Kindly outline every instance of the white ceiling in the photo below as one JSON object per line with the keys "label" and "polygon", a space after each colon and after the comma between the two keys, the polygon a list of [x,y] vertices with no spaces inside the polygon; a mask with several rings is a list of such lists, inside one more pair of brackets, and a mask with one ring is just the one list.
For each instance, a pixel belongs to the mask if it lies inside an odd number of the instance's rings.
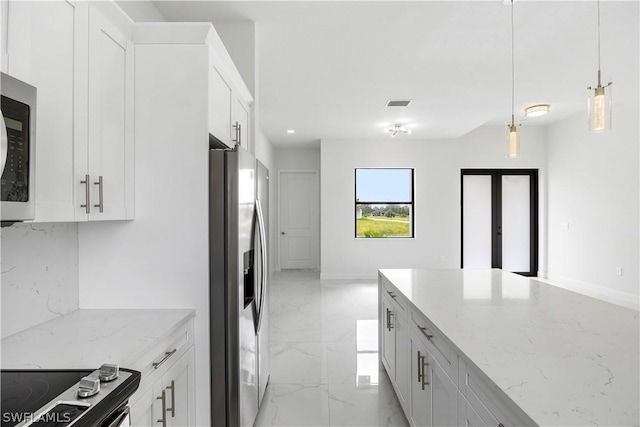
{"label": "white ceiling", "polygon": [[[511,116],[511,63],[510,4],[501,0],[488,1],[187,1],[155,1],[157,7],[169,21],[230,21],[249,20],[255,22],[258,47],[258,94],[260,105],[260,127],[276,147],[313,146],[321,139],[372,139],[389,138],[383,130],[397,122],[413,129],[412,135],[400,135],[396,138],[425,139],[456,138],[484,125],[504,125]],[[551,103],[551,112],[547,117],[523,120],[524,127],[544,125],[586,110],[586,87],[597,82],[597,7],[595,1],[534,1],[515,2],[515,104],[516,120],[524,118],[523,108],[536,103]],[[602,78],[614,80],[614,102],[638,102],[639,2],[635,1],[601,1]],[[385,108],[388,99],[413,99],[408,108]],[[286,134],[286,129],[296,129],[295,135]]]}

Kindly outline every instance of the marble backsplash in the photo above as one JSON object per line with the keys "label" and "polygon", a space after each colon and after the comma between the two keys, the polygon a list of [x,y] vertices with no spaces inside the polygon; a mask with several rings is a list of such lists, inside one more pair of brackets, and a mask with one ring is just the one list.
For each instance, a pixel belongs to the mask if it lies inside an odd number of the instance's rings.
{"label": "marble backsplash", "polygon": [[79,304],[78,269],[78,228],[76,223],[64,223],[48,224],[38,223],[36,224],[16,224],[10,227],[2,228],[0,232],[1,244],[1,334],[2,338],[77,309]]}

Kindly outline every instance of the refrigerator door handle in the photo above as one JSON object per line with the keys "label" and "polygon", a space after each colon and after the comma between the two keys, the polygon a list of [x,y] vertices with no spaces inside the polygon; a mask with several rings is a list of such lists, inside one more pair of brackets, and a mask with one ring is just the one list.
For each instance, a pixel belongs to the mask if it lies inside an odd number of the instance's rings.
{"label": "refrigerator door handle", "polygon": [[261,203],[259,199],[256,199],[256,208],[259,232],[261,260],[261,274],[260,293],[258,311],[258,322],[257,331],[259,331],[263,314],[264,301],[267,281],[266,275],[268,270],[267,265],[267,255],[266,240],[264,218]]}

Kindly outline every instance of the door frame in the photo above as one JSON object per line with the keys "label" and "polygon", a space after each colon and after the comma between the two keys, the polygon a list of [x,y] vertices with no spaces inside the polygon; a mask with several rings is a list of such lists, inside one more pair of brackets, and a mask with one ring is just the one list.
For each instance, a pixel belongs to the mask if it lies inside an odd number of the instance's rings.
{"label": "door frame", "polygon": [[530,246],[529,250],[530,260],[530,272],[515,272],[520,275],[533,277],[537,276],[539,264],[539,185],[539,169],[461,169],[460,180],[460,228],[461,232],[460,259],[460,267],[463,268],[464,262],[464,223],[463,219],[464,211],[464,175],[486,175],[492,177],[492,199],[491,203],[492,209],[492,256],[492,268],[502,268],[502,239],[498,237],[498,229],[502,223],[502,176],[507,175],[525,175],[530,177]]}
{"label": "door frame", "polygon": [[[317,190],[318,202],[318,210],[320,210],[320,198],[319,171],[316,169],[284,169],[278,170],[277,197],[278,195],[277,212],[277,263],[276,267],[277,271],[282,271],[282,267],[281,236],[281,192],[282,188],[281,183],[283,174],[292,173],[305,173],[314,175],[314,184]],[[317,239],[317,251],[315,263],[316,263],[316,270],[320,270],[320,211],[318,211],[318,221],[316,225]]]}

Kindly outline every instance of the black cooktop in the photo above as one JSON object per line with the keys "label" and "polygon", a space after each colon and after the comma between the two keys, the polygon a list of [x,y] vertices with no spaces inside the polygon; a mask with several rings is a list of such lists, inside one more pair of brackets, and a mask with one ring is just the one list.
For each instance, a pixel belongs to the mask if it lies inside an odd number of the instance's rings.
{"label": "black cooktop", "polygon": [[1,370],[1,408],[2,412],[1,427],[12,427],[24,422],[32,421],[47,408],[52,408],[45,420],[45,416],[33,425],[39,426],[67,426],[70,420],[75,420],[79,426],[93,426],[102,424],[103,420],[108,419],[122,407],[137,388],[140,381],[140,372],[120,368],[120,378],[110,383],[104,383],[99,395],[85,399],[78,398],[76,394],[78,381],[91,374],[96,375],[98,371],[88,370],[39,370]]}
{"label": "black cooktop", "polygon": [[2,427],[14,426],[25,419],[26,414],[34,413],[65,391],[79,382],[81,378],[90,374],[92,370],[35,370],[21,371],[4,370],[0,371],[1,379],[1,387]]}

